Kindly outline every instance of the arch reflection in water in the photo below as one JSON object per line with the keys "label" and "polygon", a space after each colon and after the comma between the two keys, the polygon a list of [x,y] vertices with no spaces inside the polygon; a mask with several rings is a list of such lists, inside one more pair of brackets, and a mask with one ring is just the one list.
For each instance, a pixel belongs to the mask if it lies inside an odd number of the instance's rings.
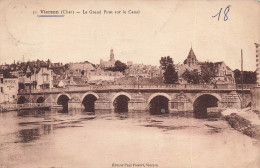
{"label": "arch reflection in water", "polygon": [[217,107],[218,105],[218,99],[214,96],[209,94],[205,94],[200,96],[194,101],[193,107],[194,111],[194,116],[197,118],[206,118],[207,116],[207,108],[212,107]]}
{"label": "arch reflection in water", "polygon": [[97,97],[92,94],[89,94],[85,96],[82,102],[82,103],[84,107],[84,111],[87,112],[94,112],[95,110],[95,102],[97,99]]}
{"label": "arch reflection in water", "polygon": [[[18,134],[18,138],[20,142],[25,143],[26,143],[37,140],[38,139],[43,135],[47,135],[52,133],[53,131],[53,125],[49,124],[50,125],[42,125],[39,127],[31,129],[24,129],[19,131]],[[30,125],[30,123],[27,124]],[[25,124],[27,123],[22,123]]]}
{"label": "arch reflection in water", "polygon": [[45,101],[44,97],[39,97],[36,102],[39,103],[43,103]]}
{"label": "arch reflection in water", "polygon": [[150,114],[154,115],[161,114],[165,114],[169,113],[168,102],[169,104],[169,99],[167,97],[163,96],[159,95],[161,96],[157,96],[152,99],[149,104],[149,106]]}
{"label": "arch reflection in water", "polygon": [[57,101],[58,106],[59,105],[62,105],[63,107],[62,112],[68,112],[68,105],[69,97],[68,96],[63,94],[64,95],[60,95]]}
{"label": "arch reflection in water", "polygon": [[118,95],[120,96],[116,97],[113,103],[114,108],[115,112],[120,112],[118,113],[124,112],[128,112],[128,103],[130,99],[125,95]]}

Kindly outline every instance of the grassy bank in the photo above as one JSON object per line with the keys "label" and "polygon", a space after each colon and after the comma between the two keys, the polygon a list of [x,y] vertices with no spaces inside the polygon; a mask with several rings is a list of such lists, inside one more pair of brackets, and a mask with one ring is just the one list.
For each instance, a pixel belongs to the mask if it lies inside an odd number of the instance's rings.
{"label": "grassy bank", "polygon": [[252,122],[248,120],[235,113],[231,113],[231,114],[224,117],[226,120],[231,126],[233,128],[238,131],[243,133],[244,134],[253,138],[255,138],[260,139],[260,127],[259,125],[255,125],[251,123]]}

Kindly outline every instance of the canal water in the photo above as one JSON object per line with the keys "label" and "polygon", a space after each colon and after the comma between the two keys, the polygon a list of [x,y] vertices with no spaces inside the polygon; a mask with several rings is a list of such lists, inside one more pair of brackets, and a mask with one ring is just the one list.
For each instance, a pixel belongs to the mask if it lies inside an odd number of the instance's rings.
{"label": "canal water", "polygon": [[14,111],[12,112],[0,113],[0,168],[99,168],[122,167],[149,167],[172,168],[240,168],[259,168],[260,162],[260,158],[259,141],[244,135],[234,130],[224,120],[213,121],[209,121],[205,119],[196,119],[186,114],[179,114],[151,115],[147,112],[139,112],[117,113],[106,111],[98,111],[94,113],[90,113],[78,111],[70,111],[67,113],[61,113],[57,111]]}

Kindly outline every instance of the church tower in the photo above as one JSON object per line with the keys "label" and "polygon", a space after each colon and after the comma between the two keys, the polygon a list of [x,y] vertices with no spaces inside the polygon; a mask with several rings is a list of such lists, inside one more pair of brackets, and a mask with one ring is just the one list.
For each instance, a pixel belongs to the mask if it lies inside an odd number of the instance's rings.
{"label": "church tower", "polygon": [[110,60],[108,61],[113,61],[114,59],[114,53],[112,48],[110,51]]}
{"label": "church tower", "polygon": [[194,65],[195,65],[199,62],[198,61],[194,52],[192,48],[191,46],[191,48],[187,58],[184,62],[184,64],[188,64],[189,66]]}

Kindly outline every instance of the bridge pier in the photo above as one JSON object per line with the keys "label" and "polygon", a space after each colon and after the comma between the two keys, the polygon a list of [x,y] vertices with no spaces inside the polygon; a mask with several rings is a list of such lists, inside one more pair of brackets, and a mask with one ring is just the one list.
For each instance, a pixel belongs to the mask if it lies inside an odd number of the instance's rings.
{"label": "bridge pier", "polygon": [[233,91],[223,97],[222,100],[221,99],[218,103],[218,107],[225,108],[241,108],[241,97],[237,92]]}
{"label": "bridge pier", "polygon": [[193,105],[192,101],[181,92],[176,95],[175,96],[172,100],[169,101],[169,110],[170,112],[174,112],[179,111],[177,112],[184,111],[192,111],[193,109]]}
{"label": "bridge pier", "polygon": [[113,105],[110,101],[104,100],[96,100],[95,103],[95,110],[109,110],[113,109]]}
{"label": "bridge pier", "polygon": [[68,102],[68,109],[82,109],[82,105],[80,99],[77,97],[75,96],[71,98]]}
{"label": "bridge pier", "polygon": [[148,104],[144,101],[132,100],[134,101],[129,101],[128,108],[129,106],[129,110],[141,111],[146,110],[147,105]]}

